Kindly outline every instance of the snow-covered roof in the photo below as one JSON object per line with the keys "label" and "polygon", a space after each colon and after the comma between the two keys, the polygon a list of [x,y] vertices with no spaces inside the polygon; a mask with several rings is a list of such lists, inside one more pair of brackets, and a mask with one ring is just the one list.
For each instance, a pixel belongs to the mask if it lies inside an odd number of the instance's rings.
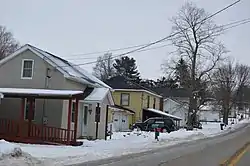
{"label": "snow-covered roof", "polygon": [[33,95],[42,96],[71,96],[81,94],[83,94],[83,91],[69,90],[59,90],[43,89],[36,89],[20,88],[0,88],[0,94],[20,94],[18,95],[23,94]]}
{"label": "snow-covered roof", "polygon": [[147,110],[161,115],[176,119],[181,120],[182,120],[182,118],[172,115],[162,111],[155,109],[151,108],[147,108],[149,109],[145,109]]}
{"label": "snow-covered roof", "polygon": [[102,102],[106,96],[108,96],[110,103],[110,105],[114,105],[114,102],[109,88],[94,88],[94,90],[83,100],[86,102]]}
{"label": "snow-covered roof", "polygon": [[200,108],[201,111],[206,111],[213,110],[213,106],[211,105],[201,105]]}
{"label": "snow-covered roof", "polygon": [[60,71],[64,76],[64,77],[74,81],[94,87],[103,87],[110,88],[109,86],[88,72],[82,68],[64,59],[54,55],[50,53],[40,49],[28,44],[25,45],[19,49],[14,53],[0,61],[0,65],[4,63],[18,55],[23,52],[27,50],[29,50],[43,59],[48,63]]}

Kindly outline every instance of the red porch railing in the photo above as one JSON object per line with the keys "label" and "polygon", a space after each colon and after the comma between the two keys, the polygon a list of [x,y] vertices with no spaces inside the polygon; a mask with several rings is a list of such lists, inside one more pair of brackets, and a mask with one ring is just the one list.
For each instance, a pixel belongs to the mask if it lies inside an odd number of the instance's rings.
{"label": "red porch railing", "polygon": [[0,138],[2,138],[10,141],[25,142],[29,143],[50,144],[71,144],[74,140],[74,130],[70,130],[69,133],[69,139],[68,136],[68,130],[66,129],[59,128],[41,125],[36,125],[36,124],[25,121],[20,122],[18,121],[6,119],[0,119]]}

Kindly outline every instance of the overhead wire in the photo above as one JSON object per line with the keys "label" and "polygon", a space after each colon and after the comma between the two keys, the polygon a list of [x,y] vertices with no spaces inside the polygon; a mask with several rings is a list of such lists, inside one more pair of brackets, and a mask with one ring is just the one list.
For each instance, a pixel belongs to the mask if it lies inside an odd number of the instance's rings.
{"label": "overhead wire", "polygon": [[[227,31],[229,29],[233,29],[231,28],[237,27],[244,24],[250,23],[250,18],[246,19],[243,19],[243,20],[230,23],[217,27],[211,30],[217,29],[224,28],[222,31]],[[171,44],[164,44],[166,45],[157,46],[159,47],[154,47],[146,49],[141,49],[143,50],[136,51],[137,53],[146,51],[153,50],[169,46],[173,45]],[[96,60],[94,61],[88,62],[80,64],[76,64],[77,66],[86,65],[94,63],[95,63],[99,62]],[[121,54],[116,54],[118,55],[114,55],[113,54],[112,59],[118,56],[121,56]],[[79,57],[81,58],[71,59],[66,59],[69,60],[73,60],[86,59]],[[94,57],[90,58],[88,59],[95,59],[98,57],[92,58]],[[220,29],[217,33],[221,32],[221,30]]]}
{"label": "overhead wire", "polygon": [[[130,54],[134,52],[137,52],[153,45],[160,43],[175,36],[180,33],[181,33],[181,31],[177,31],[179,32],[176,32],[167,36],[156,41],[152,42],[140,47],[127,52],[116,55],[111,57],[113,60],[113,58],[122,57],[122,56]],[[205,18],[196,24],[198,24],[202,23],[213,17],[226,10],[240,2],[242,0],[238,0],[233,3],[232,3],[211,15]],[[91,64],[97,63],[98,62],[97,60],[95,61],[79,64],[75,64],[75,66],[79,66]],[[190,28],[185,28],[184,31],[189,29]],[[109,60],[107,59],[103,59],[103,61],[105,60]],[[60,67],[64,67],[62,66],[57,66]]]}
{"label": "overhead wire", "polygon": [[[247,19],[244,19],[237,21],[229,23],[216,27],[210,30],[213,30],[223,28],[224,31],[233,27],[237,27],[238,25],[242,25],[248,23],[249,23],[250,19],[250,18],[245,18]],[[160,46],[154,47],[148,49],[144,49],[140,51],[136,51],[138,52],[142,52],[146,51],[153,50],[169,46],[173,45],[171,43],[169,44],[165,44]],[[100,56],[95,57],[97,56],[93,57],[84,57],[68,58],[65,59],[69,60],[79,60],[79,59],[83,60],[87,59],[85,60],[90,59],[96,59]],[[230,27],[226,27],[228,26],[230,26]],[[232,24],[237,24],[235,25]],[[229,25],[234,25],[232,26]],[[219,30],[218,32],[220,32]],[[241,24],[238,24],[239,23]]]}

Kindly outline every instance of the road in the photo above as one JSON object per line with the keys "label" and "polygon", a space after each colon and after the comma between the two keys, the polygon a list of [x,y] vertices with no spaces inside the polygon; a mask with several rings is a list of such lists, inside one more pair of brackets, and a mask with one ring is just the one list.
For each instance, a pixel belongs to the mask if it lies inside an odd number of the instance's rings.
{"label": "road", "polygon": [[250,166],[250,125],[248,125],[235,132],[231,132],[230,134],[226,134],[222,136],[218,136],[213,138],[204,139],[191,142],[163,148],[156,150],[142,153],[134,154],[113,158],[79,164],[76,166],[184,166],[188,165],[197,166],[216,166],[223,165],[228,166],[232,165],[241,166]]}

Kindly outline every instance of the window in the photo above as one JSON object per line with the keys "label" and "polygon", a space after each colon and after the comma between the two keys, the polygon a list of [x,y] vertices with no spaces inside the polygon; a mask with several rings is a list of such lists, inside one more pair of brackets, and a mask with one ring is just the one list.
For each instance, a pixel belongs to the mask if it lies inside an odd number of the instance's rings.
{"label": "window", "polygon": [[32,79],[33,75],[33,70],[34,60],[32,60],[24,59],[22,62],[22,67],[21,78],[24,79]]}
{"label": "window", "polygon": [[76,103],[74,102],[72,102],[72,107],[71,118],[71,122],[75,122],[75,115],[76,107]]}
{"label": "window", "polygon": [[154,110],[156,106],[156,99],[155,97],[153,103],[154,101],[153,105]]}
{"label": "window", "polygon": [[[26,99],[25,101],[25,105],[24,108],[25,106],[24,113],[24,119],[27,120],[28,120],[30,105],[30,100]],[[35,110],[35,99],[32,99],[33,112],[31,114],[31,120],[34,120]]]}
{"label": "window", "polygon": [[121,96],[121,102],[120,102],[122,106],[129,106],[129,101],[130,103],[129,99],[130,101],[130,95],[127,93],[122,93]]}
{"label": "window", "polygon": [[147,96],[147,108],[151,107],[150,106],[150,96]]}

